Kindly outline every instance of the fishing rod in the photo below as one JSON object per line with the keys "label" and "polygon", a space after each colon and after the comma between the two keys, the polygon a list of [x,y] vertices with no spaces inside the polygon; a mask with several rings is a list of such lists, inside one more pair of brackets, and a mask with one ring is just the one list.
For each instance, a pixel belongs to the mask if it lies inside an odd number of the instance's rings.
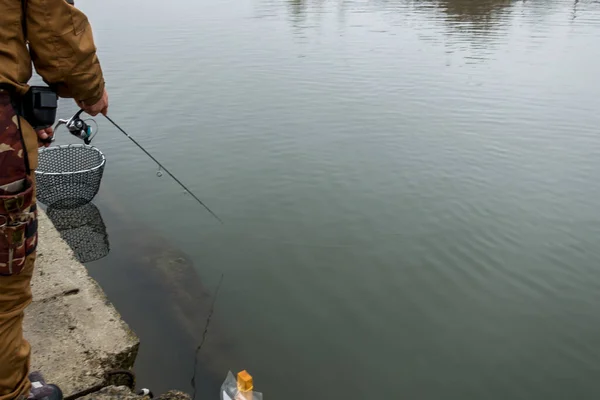
{"label": "fishing rod", "polygon": [[[68,120],[60,119],[54,128],[55,132],[60,125],[65,125],[71,134],[83,140],[87,144],[89,145],[97,132],[94,134],[92,127],[86,122],[91,120],[95,123],[94,119],[81,120],[80,115],[85,110],[81,109]],[[141,145],[123,129],[109,117],[105,114],[105,118],[110,122],[139,148],[159,166],[158,177],[162,176],[161,170],[163,170],[170,176],[188,193],[200,204],[215,218],[223,225],[223,222],[215,213],[165,167]],[[52,143],[55,139],[56,135],[51,138]]]}

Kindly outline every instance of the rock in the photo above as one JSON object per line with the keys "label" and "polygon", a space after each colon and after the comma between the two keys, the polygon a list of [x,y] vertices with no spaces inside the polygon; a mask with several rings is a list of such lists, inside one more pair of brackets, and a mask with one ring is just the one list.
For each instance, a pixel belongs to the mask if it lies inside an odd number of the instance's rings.
{"label": "rock", "polygon": [[146,396],[138,396],[131,391],[128,387],[124,386],[111,386],[104,388],[97,392],[92,393],[79,399],[83,400],[150,400],[150,398]]}
{"label": "rock", "polygon": [[192,400],[190,395],[187,394],[182,392],[176,391],[170,391],[157,398],[157,400]]}
{"label": "rock", "polygon": [[[79,398],[82,400],[149,400],[149,396],[139,396],[134,393],[126,386],[110,386],[87,396]],[[187,394],[177,391],[170,391],[154,399],[157,400],[191,400],[191,397]]]}

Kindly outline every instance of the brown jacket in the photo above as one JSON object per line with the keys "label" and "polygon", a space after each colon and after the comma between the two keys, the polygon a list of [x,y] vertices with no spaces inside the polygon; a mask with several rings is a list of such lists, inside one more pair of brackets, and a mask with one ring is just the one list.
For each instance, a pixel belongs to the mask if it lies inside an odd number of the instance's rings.
{"label": "brown jacket", "polygon": [[[22,0],[0,0],[0,84],[8,84],[16,88],[19,93],[25,93],[28,89],[27,83],[32,75],[32,62],[42,79],[57,92],[60,97],[70,98],[90,104],[94,104],[101,99],[105,85],[102,70],[97,56],[91,27],[85,14],[64,0],[26,0],[26,27],[29,50],[28,50],[22,27],[23,19],[23,11]],[[37,136],[31,137],[32,130],[28,123],[24,126],[25,139],[33,168],[37,168]]]}

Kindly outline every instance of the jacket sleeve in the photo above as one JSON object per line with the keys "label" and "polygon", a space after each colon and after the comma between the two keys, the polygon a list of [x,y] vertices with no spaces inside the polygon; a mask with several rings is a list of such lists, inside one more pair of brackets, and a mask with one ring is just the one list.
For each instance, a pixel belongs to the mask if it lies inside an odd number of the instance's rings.
{"label": "jacket sleeve", "polygon": [[87,104],[94,104],[101,99],[104,89],[105,83],[102,70],[97,55],[91,26],[85,14],[64,0],[27,0],[27,33],[32,60],[37,72],[49,86],[53,88],[60,97],[73,98],[78,101],[83,101]]}

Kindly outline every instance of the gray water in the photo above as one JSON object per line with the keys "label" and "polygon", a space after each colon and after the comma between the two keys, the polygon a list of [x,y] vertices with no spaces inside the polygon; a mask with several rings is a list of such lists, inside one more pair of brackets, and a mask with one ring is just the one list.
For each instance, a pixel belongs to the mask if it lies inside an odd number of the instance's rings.
{"label": "gray water", "polygon": [[[600,181],[599,93],[600,47],[600,2],[592,1],[422,0],[329,1],[325,0],[78,1],[92,22],[110,96],[110,115],[182,180],[226,222],[221,226],[166,175],[158,179],[154,163],[103,119],[96,144],[109,158],[99,202],[110,231],[112,254],[90,267],[143,342],[137,369],[141,386],[188,389],[194,354],[220,275],[224,274],[208,338],[199,356],[201,398],[214,398],[228,370],[247,369],[267,399],[592,399],[600,396]],[[154,279],[160,245],[186,256],[168,256],[193,269],[202,289],[181,290],[169,282],[170,272]],[[63,105],[61,117],[75,110]]]}

